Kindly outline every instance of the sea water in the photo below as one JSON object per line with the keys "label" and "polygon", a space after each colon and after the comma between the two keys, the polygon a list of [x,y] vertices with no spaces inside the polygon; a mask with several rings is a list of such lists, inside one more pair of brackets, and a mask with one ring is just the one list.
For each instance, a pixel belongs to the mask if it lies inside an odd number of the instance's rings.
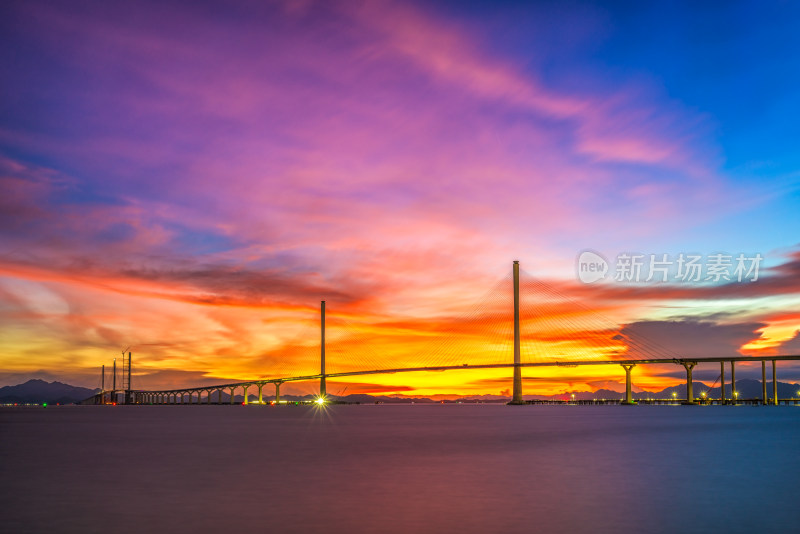
{"label": "sea water", "polygon": [[414,405],[254,406],[78,406],[0,409],[0,531],[11,533],[230,533],[268,532],[382,533],[719,532],[800,532],[800,407],[696,406],[574,406]]}

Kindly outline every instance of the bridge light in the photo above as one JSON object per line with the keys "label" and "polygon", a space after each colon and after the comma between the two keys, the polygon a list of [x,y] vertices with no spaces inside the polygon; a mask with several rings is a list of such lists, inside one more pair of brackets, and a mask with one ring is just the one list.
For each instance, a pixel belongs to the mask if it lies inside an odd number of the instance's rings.
{"label": "bridge light", "polygon": [[317,397],[315,401],[317,405],[322,405],[325,403],[325,399],[324,398],[320,396],[321,397]]}

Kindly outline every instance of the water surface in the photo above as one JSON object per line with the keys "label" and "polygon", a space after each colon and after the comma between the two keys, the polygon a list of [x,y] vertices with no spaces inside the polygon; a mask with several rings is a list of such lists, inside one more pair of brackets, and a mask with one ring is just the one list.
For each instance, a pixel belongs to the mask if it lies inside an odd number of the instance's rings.
{"label": "water surface", "polygon": [[80,406],[0,410],[0,515],[3,532],[114,533],[323,532],[452,532],[466,533],[595,532],[792,532],[800,529],[796,492],[800,489],[800,407],[570,406],[434,405],[400,405],[308,407],[232,406]]}

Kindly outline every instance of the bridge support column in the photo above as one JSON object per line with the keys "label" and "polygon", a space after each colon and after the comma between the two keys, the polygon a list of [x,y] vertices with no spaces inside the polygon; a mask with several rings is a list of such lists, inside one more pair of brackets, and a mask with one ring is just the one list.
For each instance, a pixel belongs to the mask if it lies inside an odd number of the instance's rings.
{"label": "bridge support column", "polygon": [[776,376],[776,360],[772,360],[772,370],[773,392],[773,403],[777,406],[779,402],[778,397],[778,392]]}
{"label": "bridge support column", "polygon": [[235,389],[234,387],[230,387],[230,403],[231,405],[234,404],[234,399]]}
{"label": "bridge support column", "polygon": [[259,404],[263,404],[262,390],[264,385],[263,383],[258,385],[258,402]]}
{"label": "bridge support column", "polygon": [[323,398],[326,396],[325,353],[325,312],[326,302],[321,300],[321,365],[320,388],[320,397]]}
{"label": "bridge support column", "polygon": [[766,363],[763,359],[761,363],[762,365],[762,400],[763,398],[762,404],[766,406],[769,402],[767,393],[766,372]]}
{"label": "bridge support column", "polygon": [[248,400],[247,395],[248,397],[248,391],[249,385],[244,385],[243,387],[244,397],[243,404],[246,405],[248,404]]}
{"label": "bridge support column", "polygon": [[519,261],[513,261],[513,281],[514,303],[514,365],[512,395],[512,401],[508,404],[517,405],[525,404],[523,397],[522,390],[521,362],[520,347],[519,303]]}
{"label": "bridge support column", "polygon": [[720,383],[719,389],[720,393],[719,394],[719,404],[725,404],[725,362],[719,362],[719,385]]}
{"label": "bridge support column", "polygon": [[621,364],[625,371],[626,375],[626,393],[625,400],[620,404],[627,405],[632,405],[637,404],[633,401],[632,394],[631,371],[635,364]]}
{"label": "bridge support column", "polygon": [[732,404],[734,405],[738,404],[738,393],[736,390],[735,366],[735,361],[731,360],[731,383],[732,387],[731,400]]}
{"label": "bridge support column", "polygon": [[280,387],[282,383],[283,382],[278,381],[274,382],[275,388],[275,401],[277,405],[280,401]]}
{"label": "bridge support column", "polygon": [[687,396],[686,401],[682,404],[691,405],[695,404],[693,392],[692,371],[695,365],[696,367],[696,362],[682,362],[682,365],[685,367],[687,376]]}

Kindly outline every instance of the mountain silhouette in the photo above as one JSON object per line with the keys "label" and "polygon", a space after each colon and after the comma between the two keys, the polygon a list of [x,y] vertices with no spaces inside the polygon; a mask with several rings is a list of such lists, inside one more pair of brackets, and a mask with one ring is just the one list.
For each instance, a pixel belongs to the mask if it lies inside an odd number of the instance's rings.
{"label": "mountain silhouette", "polygon": [[13,386],[7,386],[0,388],[0,404],[28,403],[69,404],[79,402],[93,395],[99,391],[86,388],[73,386],[56,381],[48,382],[38,379],[32,379],[24,383]]}

